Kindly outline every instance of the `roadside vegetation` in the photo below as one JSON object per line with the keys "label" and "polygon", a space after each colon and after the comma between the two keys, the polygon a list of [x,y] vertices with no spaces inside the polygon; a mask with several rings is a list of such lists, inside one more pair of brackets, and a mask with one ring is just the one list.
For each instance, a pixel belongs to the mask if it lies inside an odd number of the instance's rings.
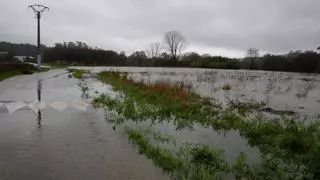
{"label": "roadside vegetation", "polygon": [[[111,72],[103,72],[98,74],[98,79],[103,82],[112,85],[114,91],[119,92],[116,98],[103,93],[93,100],[94,106],[105,108],[107,112],[113,112],[116,118],[109,118],[109,122],[114,123],[115,127],[125,127],[125,132],[129,135],[129,139],[136,145],[140,153],[153,160],[154,164],[170,174],[173,179],[221,179],[231,176],[237,179],[315,179],[319,178],[320,158],[320,127],[318,122],[298,121],[295,116],[280,116],[274,119],[267,118],[257,112],[263,104],[240,104],[234,103],[227,107],[212,103],[209,99],[202,98],[191,91],[187,85],[181,84],[171,84],[165,83],[147,84],[129,79],[127,73]],[[249,146],[258,148],[261,154],[261,163],[254,165],[247,163],[245,153],[240,153],[235,163],[225,162],[222,150],[202,145],[192,144],[180,146],[173,149],[169,149],[156,143],[155,140],[167,140],[160,143],[170,143],[175,146],[174,140],[168,140],[171,138],[160,138],[164,135],[158,134],[156,138],[150,139],[146,131],[136,130],[126,125],[126,121],[141,122],[149,122],[151,128],[154,123],[171,122],[177,130],[199,126],[211,128],[217,132],[226,132],[233,130],[246,140]]]}
{"label": "roadside vegetation", "polygon": [[[18,60],[14,58],[14,54],[10,52],[11,53],[1,53],[0,55],[0,81],[17,75],[28,74],[32,74],[34,73],[47,71],[50,69],[48,68],[38,68],[31,64],[25,63]],[[1,45],[6,44],[1,42],[0,41],[0,47],[1,47]],[[0,53],[1,52],[1,48],[0,49]],[[27,45],[26,45],[26,46],[30,47]],[[16,46],[11,46],[14,47]]]}
{"label": "roadside vegetation", "polygon": [[41,68],[39,69],[34,66],[29,64],[19,63],[17,64],[0,64],[0,81],[4,80],[5,79],[18,75],[38,73],[39,72],[44,72],[49,70],[49,68]]}

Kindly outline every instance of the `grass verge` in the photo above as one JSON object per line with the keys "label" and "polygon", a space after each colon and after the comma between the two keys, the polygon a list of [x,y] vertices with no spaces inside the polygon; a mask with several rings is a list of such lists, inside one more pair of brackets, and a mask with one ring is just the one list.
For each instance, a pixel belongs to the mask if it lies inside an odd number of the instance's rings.
{"label": "grass verge", "polygon": [[19,75],[22,73],[18,71],[9,71],[7,72],[1,72],[0,75],[0,81],[1,81],[8,78],[18,75]]}
{"label": "grass verge", "polygon": [[5,79],[13,77],[18,75],[29,74],[37,73],[41,72],[45,72],[51,70],[48,68],[37,68],[32,65],[24,64],[21,64],[17,65],[8,65],[5,67],[0,67],[0,81],[4,80]]}

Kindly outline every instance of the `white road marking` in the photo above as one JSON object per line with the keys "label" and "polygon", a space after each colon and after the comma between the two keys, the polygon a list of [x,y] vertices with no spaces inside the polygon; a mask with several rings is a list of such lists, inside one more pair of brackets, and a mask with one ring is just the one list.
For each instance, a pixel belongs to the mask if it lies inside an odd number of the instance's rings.
{"label": "white road marking", "polygon": [[46,103],[44,102],[40,102],[40,103],[37,101],[35,101],[31,103],[30,102],[29,106],[33,111],[37,113],[39,110],[44,110],[42,109],[46,108]]}
{"label": "white road marking", "polygon": [[89,104],[83,101],[80,101],[79,100],[71,102],[71,105],[74,107],[83,111],[86,111],[88,106],[89,106]]}
{"label": "white road marking", "polygon": [[51,103],[50,102],[50,106],[55,109],[61,112],[65,110],[68,106],[68,103],[61,101],[55,101]]}
{"label": "white road marking", "polygon": [[23,107],[24,107],[28,104],[21,102],[11,102],[13,103],[9,103],[5,104],[5,105],[7,109],[10,114],[22,108]]}

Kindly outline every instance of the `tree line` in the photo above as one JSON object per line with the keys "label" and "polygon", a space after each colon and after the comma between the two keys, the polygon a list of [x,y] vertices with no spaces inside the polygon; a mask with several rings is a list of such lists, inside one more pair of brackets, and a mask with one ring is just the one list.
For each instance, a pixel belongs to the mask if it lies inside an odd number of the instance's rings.
{"label": "tree line", "polygon": [[[26,43],[22,44],[19,44],[7,42],[0,42],[0,52],[6,52],[12,56],[36,56],[37,52],[37,47],[34,45]],[[43,49],[48,48],[44,45],[42,45],[42,47]]]}
{"label": "tree line", "polygon": [[78,42],[69,42],[57,43],[52,47],[46,48],[44,51],[44,62],[55,63],[59,65],[99,65],[118,66],[122,66],[126,65],[126,58],[125,54],[120,53],[119,55],[116,51],[108,50],[104,50],[97,48],[93,48],[89,46],[85,43],[77,41]]}
{"label": "tree line", "polygon": [[[316,73],[320,73],[320,52],[310,50],[306,51],[291,51],[287,54],[283,55],[278,55],[266,54],[262,56],[259,56],[259,50],[255,48],[250,48],[247,53],[247,55],[241,63],[241,67],[239,68],[246,69],[263,70],[276,71],[297,72]],[[317,50],[320,51],[320,47],[318,47]]]}
{"label": "tree line", "polygon": [[[134,66],[157,67],[186,67],[203,68],[226,69],[246,69],[261,70],[280,71],[297,72],[320,73],[320,53],[315,50],[303,51],[292,51],[287,54],[279,55],[266,54],[261,56],[258,48],[252,48],[248,49],[247,54],[245,58],[233,58],[218,56],[214,56],[207,54],[201,55],[195,52],[187,53],[184,52],[188,45],[185,37],[176,31],[171,31],[164,34],[162,41],[150,43],[145,50],[134,52],[128,56],[124,51],[118,52],[110,50],[105,50],[91,47],[85,43],[79,41],[73,42],[67,42],[57,43],[52,47],[42,46],[44,59],[44,62],[61,65],[86,65],[115,66]],[[16,55],[21,55],[36,56],[36,46],[28,44],[16,44],[0,42],[0,52],[4,51]],[[316,50],[320,51],[320,47]]]}

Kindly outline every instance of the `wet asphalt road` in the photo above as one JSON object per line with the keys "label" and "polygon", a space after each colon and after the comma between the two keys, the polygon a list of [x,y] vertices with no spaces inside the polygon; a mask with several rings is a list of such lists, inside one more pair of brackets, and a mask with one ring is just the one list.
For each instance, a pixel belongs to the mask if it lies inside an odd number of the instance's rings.
{"label": "wet asphalt road", "polygon": [[[24,107],[10,114],[4,106],[0,107],[0,180],[78,180],[133,179],[167,179],[163,175],[161,171],[153,166],[151,161],[139,155],[136,149],[129,143],[126,135],[121,132],[117,132],[113,131],[112,126],[106,122],[106,118],[103,110],[95,109],[89,106],[85,112],[70,106],[61,112],[47,105],[41,112],[41,117],[35,112],[28,107]],[[38,80],[40,79],[41,86],[40,95],[42,100],[49,103],[57,100],[69,103],[75,100],[81,100],[81,92],[78,86],[79,80],[70,78],[65,70],[61,69],[33,75],[27,75],[14,77],[0,82],[0,103],[7,103],[18,101],[29,103],[38,99]]]}

